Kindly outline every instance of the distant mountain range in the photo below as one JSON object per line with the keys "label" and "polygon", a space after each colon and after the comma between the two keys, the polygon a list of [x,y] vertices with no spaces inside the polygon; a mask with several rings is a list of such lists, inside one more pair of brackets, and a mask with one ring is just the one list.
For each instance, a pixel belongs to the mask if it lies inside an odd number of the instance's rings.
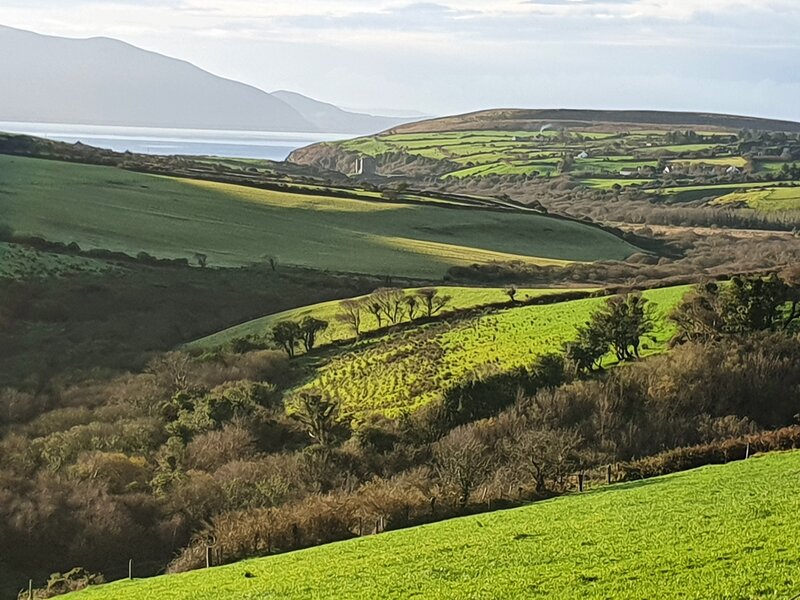
{"label": "distant mountain range", "polygon": [[107,38],[76,39],[48,36],[0,26],[0,81],[5,82],[0,98],[0,121],[33,122],[97,125],[244,130],[346,133],[375,133],[415,119],[411,118],[377,116],[347,111],[293,92],[281,91],[270,94],[255,87],[214,75],[187,62],[144,50],[121,41]]}

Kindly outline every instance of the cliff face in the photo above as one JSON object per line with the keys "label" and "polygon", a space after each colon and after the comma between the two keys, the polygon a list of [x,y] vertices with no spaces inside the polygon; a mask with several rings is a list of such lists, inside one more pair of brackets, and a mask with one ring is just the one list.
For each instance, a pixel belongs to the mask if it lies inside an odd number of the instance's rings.
{"label": "cliff face", "polygon": [[360,154],[342,149],[339,145],[327,143],[319,143],[295,150],[289,156],[287,161],[294,164],[314,167],[346,174],[356,174]]}

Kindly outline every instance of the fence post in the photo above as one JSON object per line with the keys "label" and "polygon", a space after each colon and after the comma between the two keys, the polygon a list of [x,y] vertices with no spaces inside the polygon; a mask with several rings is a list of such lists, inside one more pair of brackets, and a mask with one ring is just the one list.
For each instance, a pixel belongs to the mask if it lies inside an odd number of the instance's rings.
{"label": "fence post", "polygon": [[746,448],[746,454],[745,459],[749,459],[750,455],[750,444],[748,441]]}
{"label": "fence post", "polygon": [[607,467],[607,484],[611,484],[612,480],[612,466],[609,464]]}
{"label": "fence post", "polygon": [[578,480],[579,492],[583,492],[584,488],[584,482],[583,477],[584,477],[582,472],[581,471],[578,475]]}
{"label": "fence post", "polygon": [[32,579],[29,579],[28,592],[28,596],[29,600],[33,600],[33,584]]}
{"label": "fence post", "polygon": [[436,517],[436,497],[432,496],[430,500],[431,509],[431,513],[432,517]]}
{"label": "fence post", "polygon": [[211,546],[206,545],[206,568],[210,568],[211,566]]}
{"label": "fence post", "polygon": [[128,578],[129,580],[133,580],[133,560],[129,558],[128,567]]}

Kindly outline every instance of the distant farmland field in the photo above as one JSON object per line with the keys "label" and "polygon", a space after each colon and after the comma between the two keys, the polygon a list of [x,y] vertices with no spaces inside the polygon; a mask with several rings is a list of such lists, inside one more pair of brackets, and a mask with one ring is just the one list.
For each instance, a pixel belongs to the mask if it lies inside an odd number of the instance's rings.
{"label": "distant farmland field", "polygon": [[800,547],[795,542],[800,536],[800,497],[797,493],[800,451],[760,456],[722,466],[712,466],[635,483],[622,484],[538,503],[522,508],[463,518],[200,571],[98,587],[67,596],[64,600],[213,600],[224,597],[228,600],[334,598],[342,600],[497,598],[511,600],[535,598],[612,598],[619,600],[709,598],[793,598],[800,587]]}
{"label": "distant farmland field", "polygon": [[743,204],[750,208],[766,211],[800,210],[800,186],[796,187],[780,187],[762,188],[729,193],[715,199],[711,204],[724,206],[729,205]]}
{"label": "distant farmland field", "polygon": [[561,264],[571,261],[624,259],[638,250],[601,229],[574,222],[523,212],[444,208],[382,200],[368,201],[270,191],[238,186],[139,174],[108,167],[87,166],[24,158],[0,156],[0,219],[22,234],[37,235],[55,241],[76,242],[84,248],[105,248],[134,254],[144,251],[160,257],[184,257],[192,260],[195,253],[208,255],[209,266],[235,266],[266,261],[272,255],[280,263],[336,271],[440,279],[451,266],[513,259],[538,264]]}

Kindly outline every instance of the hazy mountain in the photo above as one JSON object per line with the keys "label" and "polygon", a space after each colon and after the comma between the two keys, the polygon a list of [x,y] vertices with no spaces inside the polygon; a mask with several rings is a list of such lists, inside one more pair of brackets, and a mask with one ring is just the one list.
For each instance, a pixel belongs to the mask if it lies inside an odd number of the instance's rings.
{"label": "hazy mountain", "polygon": [[382,116],[377,116],[346,111],[332,104],[321,102],[307,97],[295,92],[281,90],[272,92],[272,96],[281,100],[299,112],[305,118],[321,130],[329,132],[376,133],[395,126],[415,120],[411,118],[402,118]]}
{"label": "hazy mountain", "polygon": [[44,122],[74,124],[276,131],[368,133],[377,132],[408,120],[351,113],[300,95],[286,92],[277,96],[248,85],[213,75],[187,62],[144,50],[120,41],[106,38],[74,39],[48,36],[0,26],[0,81],[5,82],[0,98],[0,121]]}

